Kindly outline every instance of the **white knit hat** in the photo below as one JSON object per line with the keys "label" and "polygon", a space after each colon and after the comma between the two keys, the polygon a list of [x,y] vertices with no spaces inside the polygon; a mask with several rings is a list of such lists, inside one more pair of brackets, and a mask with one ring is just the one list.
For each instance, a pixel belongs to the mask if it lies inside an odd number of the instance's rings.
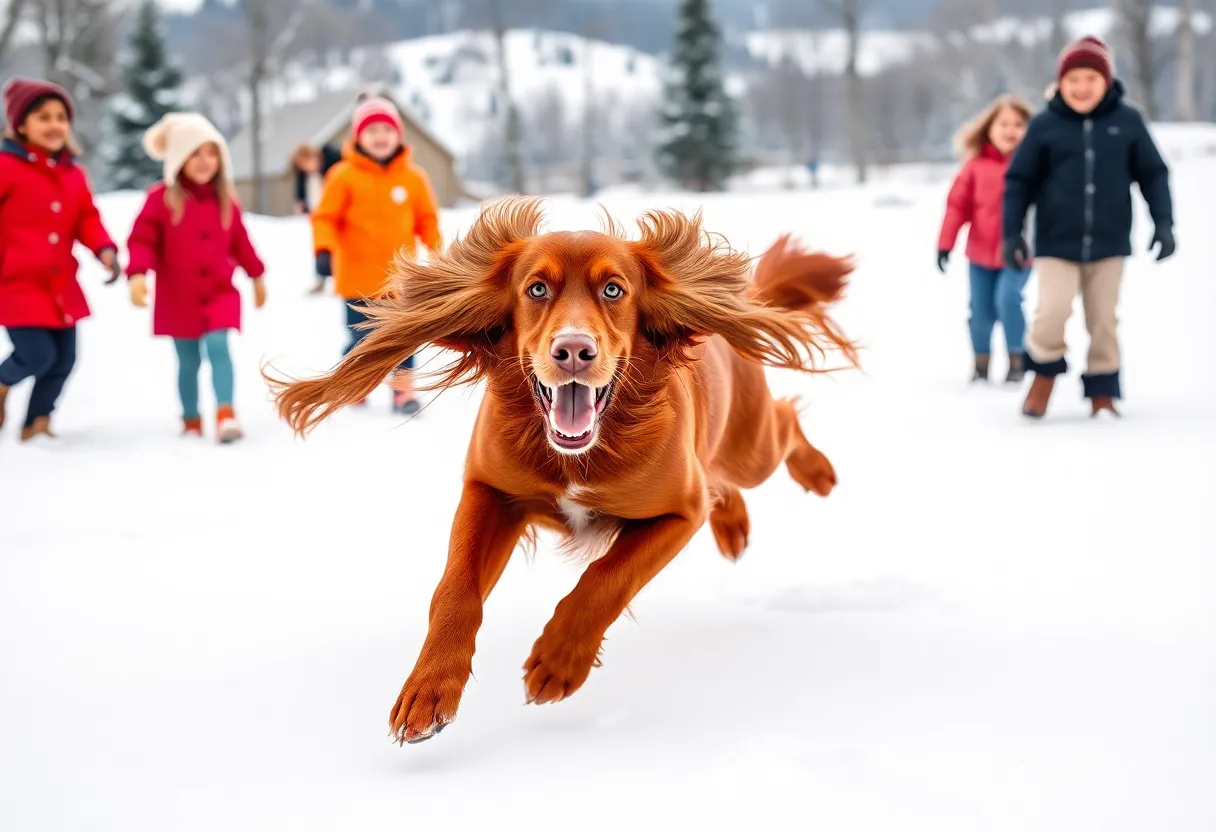
{"label": "white knit hat", "polygon": [[169,113],[144,133],[142,146],[152,159],[163,162],[163,177],[166,184],[172,186],[176,181],[178,174],[188,158],[199,148],[208,143],[217,144],[221,159],[221,175],[228,184],[232,185],[232,169],[227,143],[216,127],[205,117],[196,113]]}

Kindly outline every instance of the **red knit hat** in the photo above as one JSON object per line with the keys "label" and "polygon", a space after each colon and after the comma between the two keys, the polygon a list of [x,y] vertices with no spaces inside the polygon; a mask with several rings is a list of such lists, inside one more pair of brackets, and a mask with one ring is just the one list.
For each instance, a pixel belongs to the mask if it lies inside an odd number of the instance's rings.
{"label": "red knit hat", "polygon": [[10,128],[15,129],[23,122],[36,103],[43,99],[52,98],[60,100],[66,109],[69,120],[74,119],[74,110],[71,98],[67,91],[55,84],[45,81],[16,77],[5,84],[3,91],[4,106],[6,123]]}
{"label": "red knit hat", "polygon": [[388,100],[378,97],[368,97],[357,106],[352,117],[352,132],[356,141],[363,130],[373,123],[387,123],[394,127],[399,134],[403,134],[403,126],[401,117],[396,107]]}
{"label": "red knit hat", "polygon": [[1094,36],[1086,36],[1066,46],[1059,55],[1057,71],[1057,82],[1069,71],[1081,68],[1089,69],[1099,72],[1104,78],[1108,86],[1112,84],[1113,76],[1112,64],[1109,48],[1102,40]]}

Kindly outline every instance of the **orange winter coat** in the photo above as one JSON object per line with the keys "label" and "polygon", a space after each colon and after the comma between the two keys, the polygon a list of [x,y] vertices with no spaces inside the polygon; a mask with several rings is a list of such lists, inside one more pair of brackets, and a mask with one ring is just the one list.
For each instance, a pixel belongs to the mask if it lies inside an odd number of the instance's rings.
{"label": "orange winter coat", "polygon": [[417,239],[434,252],[442,246],[438,224],[436,200],[426,173],[410,161],[410,149],[406,147],[387,163],[381,164],[362,153],[349,141],[343,150],[343,158],[327,173],[320,202],[311,216],[315,252],[330,251],[336,293],[346,300],[375,297],[383,292],[389,269],[398,251],[403,249],[411,256],[415,253]]}

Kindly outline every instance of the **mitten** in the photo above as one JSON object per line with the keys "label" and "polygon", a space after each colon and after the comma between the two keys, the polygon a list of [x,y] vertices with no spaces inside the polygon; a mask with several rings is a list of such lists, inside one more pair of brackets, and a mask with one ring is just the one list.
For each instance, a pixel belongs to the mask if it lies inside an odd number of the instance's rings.
{"label": "mitten", "polygon": [[939,250],[937,256],[937,267],[942,274],[946,273],[951,252],[948,250]]}
{"label": "mitten", "polygon": [[264,306],[267,298],[267,294],[264,279],[261,278],[253,280],[254,292],[255,308],[260,309]]}
{"label": "mitten", "polygon": [[328,250],[323,250],[316,253],[315,262],[315,269],[317,274],[321,276],[328,277],[332,276],[332,255]]}
{"label": "mitten", "polygon": [[1008,238],[1004,241],[1003,252],[1004,260],[1007,265],[1014,265],[1025,268],[1029,261],[1029,247],[1023,235]]}
{"label": "mitten", "polygon": [[1168,227],[1157,227],[1149,247],[1150,252],[1160,243],[1160,248],[1156,260],[1161,261],[1170,257],[1175,253],[1176,245],[1172,229]]}
{"label": "mitten", "polygon": [[110,277],[104,282],[107,285],[114,283],[121,277],[122,273],[121,265],[118,259],[116,250],[112,248],[105,248],[99,254],[99,261],[106,267],[110,273]]}

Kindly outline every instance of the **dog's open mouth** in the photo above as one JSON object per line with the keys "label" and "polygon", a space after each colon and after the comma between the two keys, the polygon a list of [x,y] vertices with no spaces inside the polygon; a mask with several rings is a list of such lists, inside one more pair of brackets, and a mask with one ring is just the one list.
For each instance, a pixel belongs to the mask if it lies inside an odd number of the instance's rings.
{"label": "dog's open mouth", "polygon": [[591,447],[596,438],[601,418],[610,401],[616,382],[615,376],[607,386],[595,388],[573,381],[554,387],[547,386],[534,376],[534,388],[542,409],[551,443],[562,451],[579,452]]}

